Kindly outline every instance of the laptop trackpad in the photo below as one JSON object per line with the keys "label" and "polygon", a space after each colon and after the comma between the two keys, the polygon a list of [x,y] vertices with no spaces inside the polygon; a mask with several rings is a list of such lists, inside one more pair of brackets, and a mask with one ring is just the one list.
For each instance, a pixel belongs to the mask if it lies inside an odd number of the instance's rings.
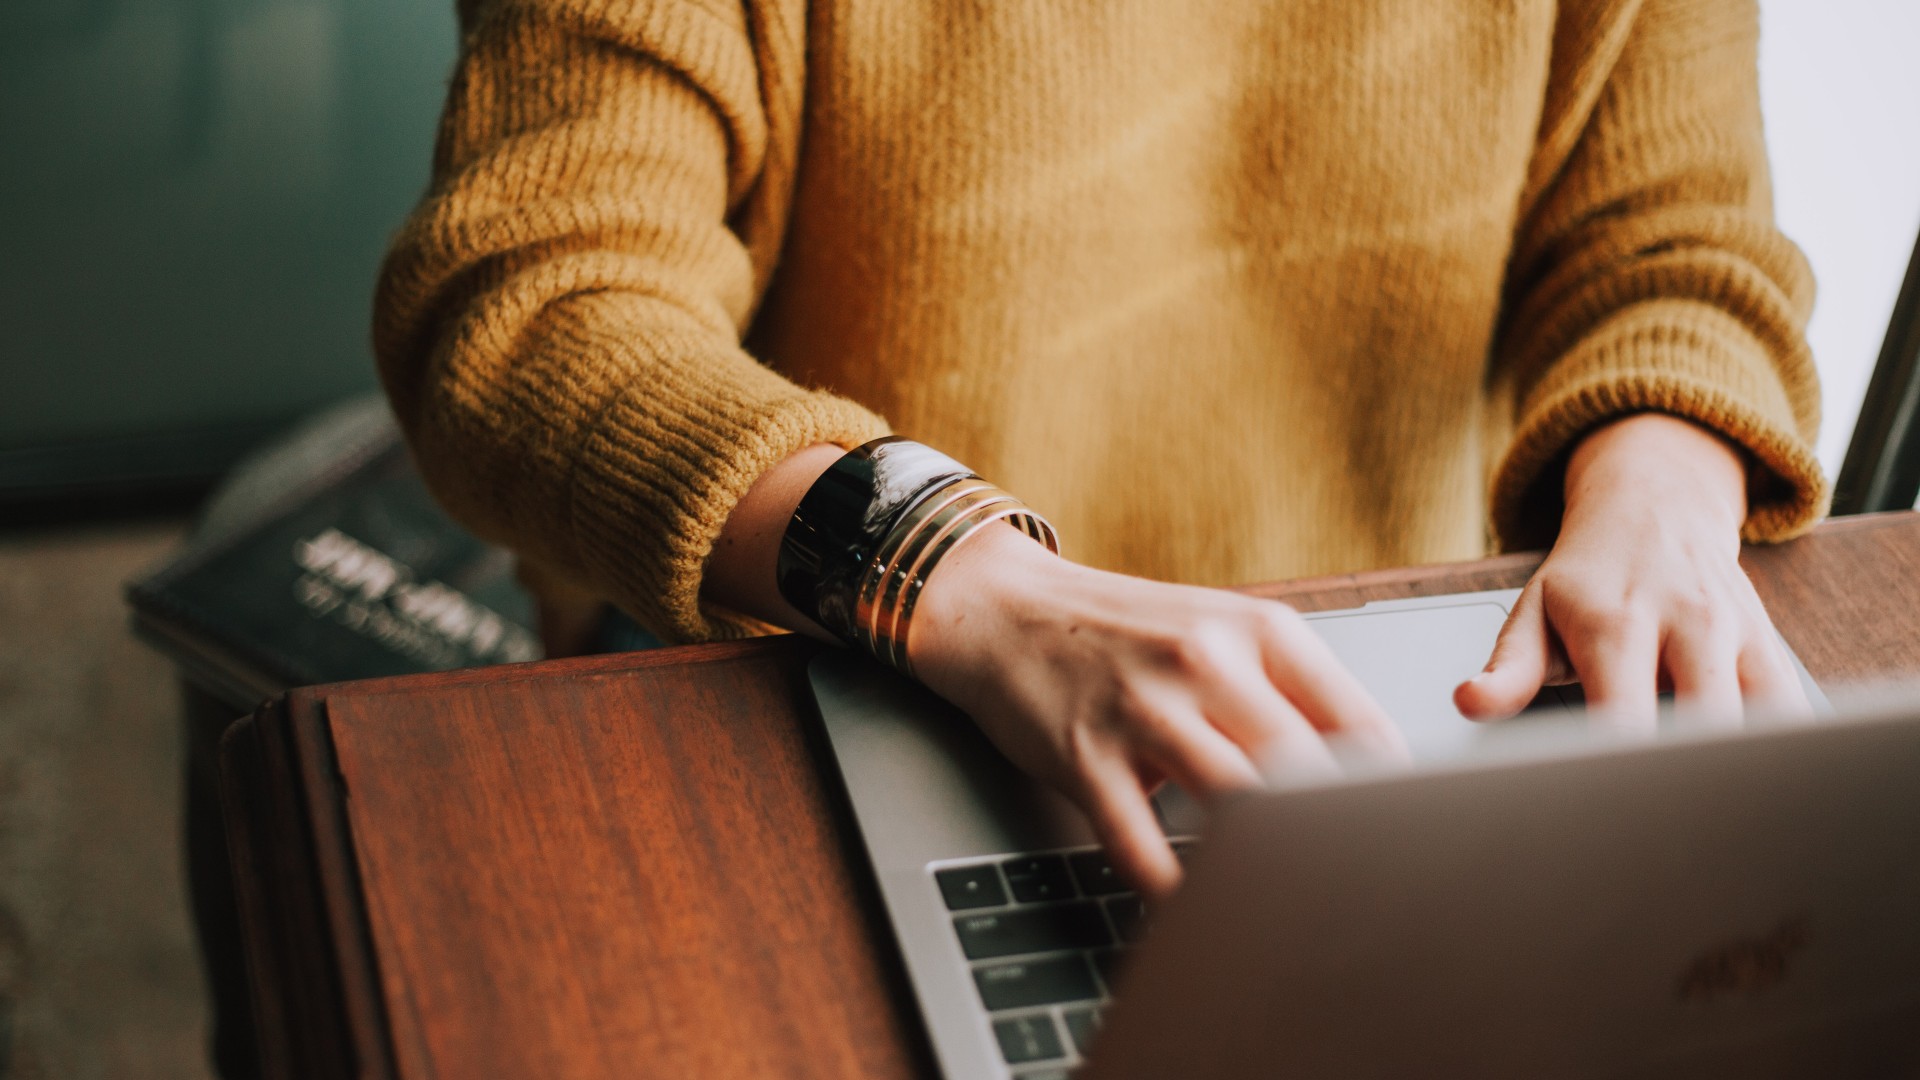
{"label": "laptop trackpad", "polygon": [[[1455,759],[1476,753],[1491,735],[1490,729],[1467,720],[1452,705],[1453,689],[1483,668],[1509,612],[1489,596],[1468,602],[1413,603],[1397,602],[1368,608],[1306,614],[1308,621],[1400,727],[1417,762],[1427,763]],[[1170,785],[1155,798],[1164,824],[1173,835],[1200,832],[1205,813],[1188,795]],[[1534,704],[1562,714],[1568,711],[1560,692],[1551,689]]]}
{"label": "laptop trackpad", "polygon": [[[1472,753],[1490,733],[1489,727],[1466,720],[1453,705],[1452,694],[1458,685],[1483,669],[1508,613],[1504,606],[1489,600],[1429,607],[1347,611],[1308,616],[1311,625],[1402,729],[1416,762],[1450,761]],[[1554,693],[1536,704],[1564,714],[1565,706]]]}

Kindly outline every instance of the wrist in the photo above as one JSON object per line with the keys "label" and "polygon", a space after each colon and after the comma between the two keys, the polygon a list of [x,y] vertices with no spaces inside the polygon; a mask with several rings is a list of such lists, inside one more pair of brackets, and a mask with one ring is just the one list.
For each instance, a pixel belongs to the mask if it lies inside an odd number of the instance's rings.
{"label": "wrist", "polygon": [[871,441],[837,458],[801,497],[781,537],[776,566],[776,588],[794,611],[818,624],[832,636],[909,675],[913,675],[913,628],[921,623],[926,586],[945,561],[978,536],[991,540],[996,525],[1012,525],[1026,538],[1057,551],[1056,535],[1046,520],[1015,497],[985,481],[957,461],[922,444],[891,436]]}
{"label": "wrist", "polygon": [[1608,423],[1582,439],[1570,456],[1564,478],[1566,516],[1572,520],[1587,508],[1616,506],[1623,501],[1672,509],[1678,507],[1719,519],[1736,535],[1746,517],[1747,468],[1741,452],[1717,433],[1691,421],[1661,413],[1640,413]]}
{"label": "wrist", "polygon": [[919,604],[910,649],[914,668],[930,676],[941,666],[942,659],[999,636],[1020,608],[1040,594],[1051,576],[1074,566],[1014,527],[997,522],[981,528],[949,552],[926,581]]}
{"label": "wrist", "polygon": [[792,607],[778,590],[775,569],[784,532],[803,496],[846,451],[831,444],[815,444],[788,456],[754,482],[729,515],[707,561],[702,587],[703,596],[735,611],[817,636],[828,636],[809,616]]}

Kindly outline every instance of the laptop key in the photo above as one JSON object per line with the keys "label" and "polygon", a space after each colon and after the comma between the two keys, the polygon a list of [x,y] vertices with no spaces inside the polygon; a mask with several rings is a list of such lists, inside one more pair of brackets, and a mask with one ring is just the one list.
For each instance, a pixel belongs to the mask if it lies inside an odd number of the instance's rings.
{"label": "laptop key", "polygon": [[964,951],[969,961],[1021,954],[1093,948],[1110,944],[1113,940],[1096,903],[1080,901],[1062,904],[1027,907],[992,913],[956,916],[953,922]]}
{"label": "laptop key", "polygon": [[1021,903],[1033,903],[1068,899],[1073,896],[1073,888],[1065,859],[1057,855],[1033,855],[1008,860],[1000,864],[1015,897]]}
{"label": "laptop key", "polygon": [[1100,994],[1085,960],[1078,954],[1067,956],[975,967],[973,975],[984,1005],[990,1011],[1031,1007],[1058,1003],[1096,1000]]}
{"label": "laptop key", "polygon": [[989,864],[936,871],[934,875],[948,910],[963,910],[992,906],[1001,906],[1008,903],[1006,891],[994,866]]}
{"label": "laptop key", "polygon": [[994,1021],[993,1027],[1005,1061],[1011,1065],[1064,1057],[1064,1050],[1051,1016],[1041,1013]]}
{"label": "laptop key", "polygon": [[1073,854],[1068,859],[1074,877],[1084,895],[1091,896],[1100,896],[1128,891],[1129,886],[1122,881],[1104,851],[1093,851]]}
{"label": "laptop key", "polygon": [[1088,1007],[1063,1010],[1062,1017],[1077,1051],[1084,1057],[1089,1055],[1093,1037],[1098,1028],[1100,1015],[1096,1009]]}

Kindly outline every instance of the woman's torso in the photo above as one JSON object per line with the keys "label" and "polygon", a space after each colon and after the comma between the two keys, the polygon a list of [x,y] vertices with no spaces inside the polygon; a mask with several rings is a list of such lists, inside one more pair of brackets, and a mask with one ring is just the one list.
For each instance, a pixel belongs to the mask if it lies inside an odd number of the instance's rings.
{"label": "woman's torso", "polygon": [[1485,476],[1505,419],[1486,389],[1488,359],[1518,202],[1538,131],[1552,43],[1552,5],[1526,1],[1445,6],[1388,0],[1190,5],[1089,1],[1023,3],[815,3],[808,30],[806,110],[787,243],[748,342],[759,357],[802,383],[833,389],[877,409],[902,433],[941,447],[1034,504],[1060,527],[1069,555],[1109,569],[1216,585],[1473,556],[1485,549]]}

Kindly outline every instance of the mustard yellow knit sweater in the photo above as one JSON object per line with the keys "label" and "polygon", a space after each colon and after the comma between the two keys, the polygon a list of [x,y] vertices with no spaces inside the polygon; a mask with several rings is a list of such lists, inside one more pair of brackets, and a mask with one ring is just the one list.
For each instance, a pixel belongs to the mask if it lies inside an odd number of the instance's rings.
{"label": "mustard yellow knit sweater", "polygon": [[439,498],[475,528],[680,640],[727,636],[753,627],[698,600],[703,564],[728,513],[755,478],[786,454],[820,441],[854,445],[892,429],[948,451],[1051,517],[1075,560],[1151,577],[1219,585],[1464,557],[1552,537],[1563,455],[1594,424],[1629,410],[1660,409],[1703,422],[1747,448],[1754,466],[1749,539],[1781,538],[1813,522],[1827,497],[1811,448],[1819,397],[1803,334],[1812,288],[1803,258],[1773,227],[1756,89],[1756,13],[1750,0],[985,0],[961,3],[899,0],[462,0],[464,44],[441,131],[431,191],[394,242],[377,297],[376,350],[392,403]]}

